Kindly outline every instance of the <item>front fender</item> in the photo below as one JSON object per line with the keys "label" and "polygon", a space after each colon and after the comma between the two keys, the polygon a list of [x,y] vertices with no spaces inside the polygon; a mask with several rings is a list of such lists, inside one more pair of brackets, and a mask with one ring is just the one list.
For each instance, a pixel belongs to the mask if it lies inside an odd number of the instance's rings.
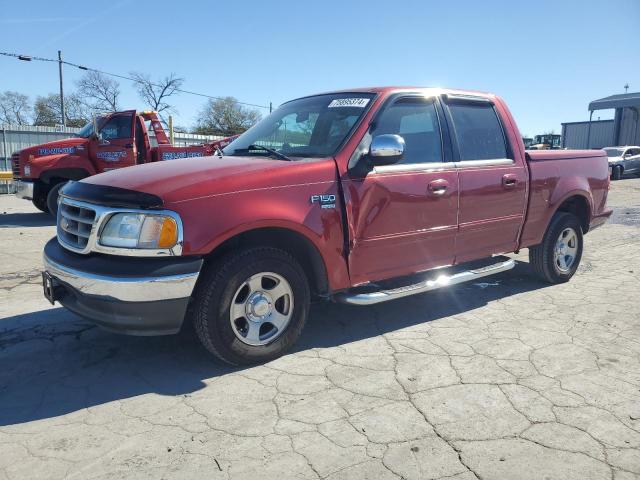
{"label": "front fender", "polygon": [[[50,178],[57,177],[75,180],[96,174],[94,166],[90,163],[86,157],[75,155],[51,155],[33,158],[29,163],[31,167],[31,176],[42,180],[48,182]],[[65,171],[76,179],[64,175]]]}
{"label": "front fender", "polygon": [[[183,202],[167,203],[166,207],[180,214],[184,228],[184,245],[183,254],[192,255],[207,255],[228,240],[238,235],[254,230],[265,228],[276,228],[289,230],[303,236],[314,246],[321,256],[328,274],[329,285],[332,291],[349,287],[349,277],[343,252],[344,242],[341,212],[342,208],[337,195],[337,186],[334,181],[309,184],[296,185],[279,188],[270,188],[202,198]],[[336,195],[336,202],[332,208],[324,208],[318,203],[313,203],[308,199],[315,194]],[[287,245],[282,245],[283,249],[287,250]]]}

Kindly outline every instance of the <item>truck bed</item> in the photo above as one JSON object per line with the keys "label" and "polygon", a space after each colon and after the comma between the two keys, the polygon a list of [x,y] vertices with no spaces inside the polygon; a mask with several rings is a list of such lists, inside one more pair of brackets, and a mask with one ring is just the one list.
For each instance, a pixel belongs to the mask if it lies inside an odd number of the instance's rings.
{"label": "truck bed", "polygon": [[529,162],[539,162],[557,160],[568,160],[586,158],[584,159],[595,157],[607,157],[603,150],[526,150],[526,155]]}
{"label": "truck bed", "polygon": [[[609,180],[608,160],[603,150],[531,150],[526,152],[530,178],[530,192],[526,218],[520,244],[521,248],[539,244],[556,207],[573,196],[582,195],[588,199],[588,210],[589,223],[599,216],[604,214]],[[584,226],[587,231],[589,224]]]}

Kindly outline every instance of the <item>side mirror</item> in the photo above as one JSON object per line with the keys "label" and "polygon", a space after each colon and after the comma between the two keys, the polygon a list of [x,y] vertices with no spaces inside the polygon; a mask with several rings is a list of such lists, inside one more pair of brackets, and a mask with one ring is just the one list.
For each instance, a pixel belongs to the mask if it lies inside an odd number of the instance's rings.
{"label": "side mirror", "polygon": [[382,134],[374,137],[371,143],[368,156],[373,165],[388,165],[396,163],[402,159],[403,157],[405,146],[405,141],[400,135],[394,134]]}

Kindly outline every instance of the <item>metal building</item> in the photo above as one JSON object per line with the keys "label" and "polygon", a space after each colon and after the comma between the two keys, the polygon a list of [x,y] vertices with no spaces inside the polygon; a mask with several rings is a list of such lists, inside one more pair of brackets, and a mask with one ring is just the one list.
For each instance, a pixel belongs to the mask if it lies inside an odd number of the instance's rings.
{"label": "metal building", "polygon": [[613,145],[636,145],[640,144],[640,92],[614,95],[597,100],[592,101],[588,106],[592,116],[594,110],[615,109]]}
{"label": "metal building", "polygon": [[[612,142],[614,130],[614,120],[598,120],[591,122],[591,128],[589,131],[589,121],[562,123],[562,147],[572,149],[602,148],[612,146]],[[587,147],[588,143],[590,143],[590,147]]]}
{"label": "metal building", "polygon": [[[589,103],[590,118],[589,122],[571,122],[562,124],[563,148],[599,148],[611,146],[640,145],[640,92],[612,95]],[[614,119],[606,121],[592,121],[594,111],[604,110],[615,109]]]}

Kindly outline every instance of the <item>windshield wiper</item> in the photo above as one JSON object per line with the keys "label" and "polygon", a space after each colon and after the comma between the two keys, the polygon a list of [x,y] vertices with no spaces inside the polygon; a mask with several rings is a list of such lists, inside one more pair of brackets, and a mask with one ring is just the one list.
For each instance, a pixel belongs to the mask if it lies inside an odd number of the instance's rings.
{"label": "windshield wiper", "polygon": [[262,150],[267,152],[275,156],[280,159],[288,161],[293,161],[293,159],[273,149],[260,145],[255,144],[251,144],[246,148],[242,149],[235,149],[238,150],[244,151],[243,150],[249,151],[250,150]]}

